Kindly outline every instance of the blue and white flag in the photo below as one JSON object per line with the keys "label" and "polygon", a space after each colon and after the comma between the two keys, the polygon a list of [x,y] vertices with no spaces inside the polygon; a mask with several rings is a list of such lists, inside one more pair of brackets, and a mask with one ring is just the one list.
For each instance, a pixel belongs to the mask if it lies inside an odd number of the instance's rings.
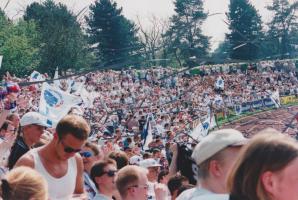
{"label": "blue and white flag", "polygon": [[145,150],[149,149],[148,144],[149,146],[149,143],[153,141],[153,136],[152,132],[151,121],[155,120],[154,119],[153,113],[152,115],[151,113],[147,115],[147,118],[146,123],[144,127],[141,135],[141,139],[143,140],[143,144],[142,149]]}
{"label": "blue and white flag", "polygon": [[45,76],[40,73],[36,71],[33,71],[30,76],[30,82],[44,81],[45,80]]}
{"label": "blue and white flag", "polygon": [[215,84],[215,88],[219,89],[224,90],[224,81],[221,76],[219,76],[216,81]]}
{"label": "blue and white flag", "polygon": [[209,115],[203,122],[199,123],[195,129],[194,129],[190,135],[195,139],[198,140],[200,140],[204,137],[208,135],[209,130],[215,127],[216,125],[215,116],[210,117]]}
{"label": "blue and white flag", "polygon": [[65,116],[73,106],[80,104],[82,102],[81,98],[67,93],[53,86],[52,86],[45,82],[44,84],[43,82],[42,88],[39,106],[39,112],[45,116],[47,117],[47,119],[52,121],[53,127],[57,124],[59,120]]}

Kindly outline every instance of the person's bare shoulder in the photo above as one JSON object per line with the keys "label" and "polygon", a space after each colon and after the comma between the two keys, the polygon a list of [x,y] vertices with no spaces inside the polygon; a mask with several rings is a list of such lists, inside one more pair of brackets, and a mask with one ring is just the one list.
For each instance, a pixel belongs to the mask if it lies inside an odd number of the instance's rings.
{"label": "person's bare shoulder", "polygon": [[19,166],[26,166],[32,168],[34,168],[34,160],[33,156],[30,151],[28,152],[21,157],[16,163],[14,167],[15,168]]}

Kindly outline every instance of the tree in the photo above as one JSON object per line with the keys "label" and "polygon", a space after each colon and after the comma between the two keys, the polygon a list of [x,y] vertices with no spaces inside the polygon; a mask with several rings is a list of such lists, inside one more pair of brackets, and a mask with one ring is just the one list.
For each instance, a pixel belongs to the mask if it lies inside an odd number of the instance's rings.
{"label": "tree", "polygon": [[229,25],[230,33],[226,35],[227,39],[230,44],[230,48],[229,53],[231,59],[244,60],[253,60],[259,58],[260,45],[263,39],[262,24],[261,18],[254,6],[250,4],[248,0],[230,0],[229,11],[227,14]]}
{"label": "tree", "polygon": [[102,62],[106,65],[120,63],[121,63],[125,66],[129,65],[130,61],[136,59],[138,56],[138,52],[141,47],[139,43],[138,39],[136,35],[138,31],[135,24],[129,20],[125,18],[122,14],[122,8],[117,8],[117,4],[111,0],[97,0],[94,5],[90,5],[90,15],[86,19],[89,27],[87,31],[90,37],[90,44],[94,47],[94,51],[98,59],[97,63]]}
{"label": "tree", "polygon": [[40,61],[39,46],[38,48],[39,35],[35,23],[31,21],[26,22],[22,20],[15,24],[10,21],[5,15],[4,12],[0,11],[0,55],[3,55],[3,60],[1,68],[1,75],[7,71],[18,76],[23,76],[28,75],[35,69],[39,66]]}
{"label": "tree", "polygon": [[33,3],[27,7],[24,17],[25,21],[34,20],[38,25],[38,29],[41,34],[41,59],[40,68],[42,72],[47,72],[53,74],[56,68],[65,73],[69,69],[73,69],[77,70],[81,68],[88,68],[92,61],[92,57],[88,52],[88,46],[86,37],[83,34],[80,25],[76,20],[76,16],[74,14],[67,10],[66,6],[60,3],[56,5],[52,0],[48,0],[42,3]]}
{"label": "tree", "polygon": [[[169,48],[171,52],[175,57],[180,65],[193,66],[197,64],[197,59],[205,57],[207,55],[209,48],[209,38],[203,35],[201,29],[202,22],[207,18],[207,14],[204,12],[202,0],[177,0],[174,2],[175,6],[175,10],[176,14],[171,17],[171,24],[169,29],[163,37],[168,37],[171,41]],[[189,59],[194,58],[196,59]]]}
{"label": "tree", "polygon": [[291,4],[286,0],[273,0],[272,5],[267,7],[268,10],[273,12],[274,15],[272,19],[268,24],[269,30],[267,34],[268,42],[271,48],[271,54],[275,54],[282,58],[288,57],[290,55],[295,51],[295,47],[290,44],[296,39],[298,23],[297,22],[297,17],[298,2]]}
{"label": "tree", "polygon": [[229,52],[230,46],[229,41],[225,40],[226,41],[221,42],[217,48],[212,54],[212,61],[215,63],[223,63],[229,59]]}

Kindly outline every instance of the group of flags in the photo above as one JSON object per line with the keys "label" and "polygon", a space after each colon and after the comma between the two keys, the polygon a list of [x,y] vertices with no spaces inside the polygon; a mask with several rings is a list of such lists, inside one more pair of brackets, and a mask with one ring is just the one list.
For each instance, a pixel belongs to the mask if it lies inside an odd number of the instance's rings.
{"label": "group of flags", "polygon": [[[62,81],[66,81],[66,87],[64,88],[61,87],[62,82],[58,80],[58,67],[55,72],[54,79],[54,83],[52,84],[45,82],[41,85],[41,93],[39,105],[39,112],[43,115],[48,119],[48,124],[54,127],[58,122],[62,118],[69,112],[71,108],[81,105],[88,108],[93,106],[93,102],[96,96],[94,93],[89,93],[85,88],[83,82],[76,82],[70,79]],[[36,82],[45,80],[45,76],[40,73],[36,71],[33,71],[30,76],[30,82]]]}

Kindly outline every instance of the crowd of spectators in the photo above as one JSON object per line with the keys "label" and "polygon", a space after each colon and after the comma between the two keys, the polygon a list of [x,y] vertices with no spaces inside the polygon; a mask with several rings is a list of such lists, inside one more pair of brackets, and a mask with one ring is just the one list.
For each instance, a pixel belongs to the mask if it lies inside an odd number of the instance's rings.
{"label": "crowd of spectators", "polygon": [[[245,70],[238,68],[232,68],[228,70],[218,67],[200,67],[198,74],[192,74],[189,69],[181,72],[171,68],[132,69],[119,71],[110,70],[99,72],[92,72],[80,77],[72,78],[72,82],[81,83],[91,100],[87,106],[86,102],[72,108],[68,113],[83,118],[79,119],[73,118],[69,115],[58,123],[69,128],[69,133],[59,126],[60,132],[42,122],[44,116],[38,113],[41,90],[41,84],[32,84],[28,86],[22,86],[18,92],[4,97],[1,106],[2,111],[0,118],[1,123],[0,136],[1,174],[6,174],[16,166],[25,166],[33,168],[36,159],[45,167],[40,171],[47,170],[47,176],[52,176],[49,187],[50,199],[67,199],[69,195],[59,198],[53,198],[53,188],[54,179],[62,176],[70,170],[78,176],[70,190],[74,190],[72,198],[83,199],[133,199],[143,194],[136,190],[147,191],[145,199],[174,199],[185,190],[194,187],[195,181],[193,172],[186,173],[180,168],[192,169],[194,164],[200,165],[200,155],[191,157],[191,152],[198,141],[191,140],[188,134],[194,129],[193,123],[198,120],[202,121],[215,112],[228,112],[243,103],[265,98],[277,91],[281,95],[296,95],[298,81],[295,69],[292,62],[263,62],[256,65],[249,65]],[[19,79],[7,73],[4,77],[3,82],[11,82],[24,83],[30,79]],[[74,133],[77,127],[73,124],[76,120],[83,124],[85,136],[78,136]],[[62,90],[69,90],[70,80],[61,80],[58,87]],[[224,183],[220,181],[219,193],[229,193],[225,188],[220,188]],[[78,95],[78,88],[72,88],[68,91],[74,95]],[[7,101],[16,102],[17,106],[7,107]],[[77,169],[69,169],[68,165],[77,162]],[[136,168],[127,168],[127,165],[136,165],[146,169]],[[220,79],[224,82],[219,88],[216,83]],[[60,149],[58,145],[63,146],[62,153],[54,153]],[[181,167],[180,160],[185,160],[186,165]],[[148,137],[148,131],[152,132],[152,139]],[[80,186],[83,179],[84,191]],[[123,180],[132,183],[124,185]],[[56,171],[60,166],[64,171]],[[88,139],[84,138],[88,131]],[[228,175],[224,172],[224,179]],[[131,177],[126,179],[128,173]],[[4,181],[5,188],[8,183]],[[198,177],[204,180],[206,177]]]}

